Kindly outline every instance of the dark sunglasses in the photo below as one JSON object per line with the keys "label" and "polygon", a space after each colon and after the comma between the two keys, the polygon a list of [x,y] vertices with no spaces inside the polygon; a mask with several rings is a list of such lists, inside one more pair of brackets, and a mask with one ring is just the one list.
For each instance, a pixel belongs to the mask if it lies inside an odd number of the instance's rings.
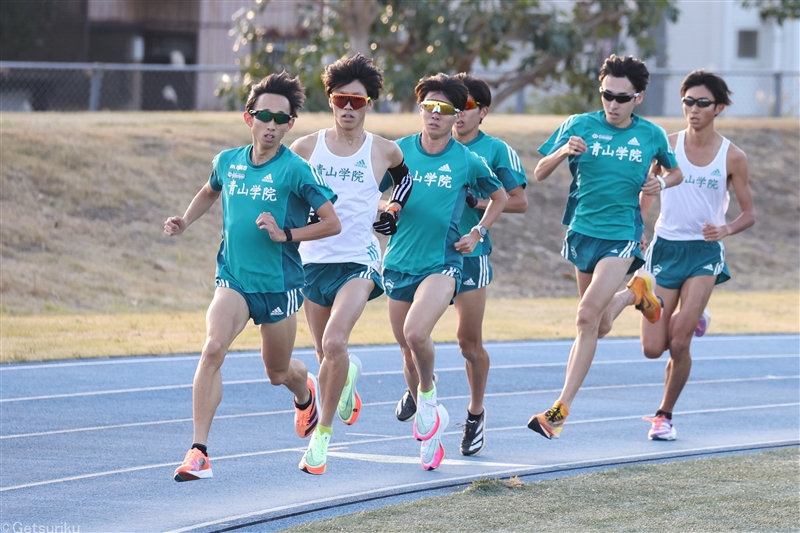
{"label": "dark sunglasses", "polygon": [[465,108],[465,110],[469,110],[478,108],[482,105],[474,100],[468,99]]}
{"label": "dark sunglasses", "polygon": [[339,108],[344,109],[349,101],[353,110],[361,109],[367,105],[371,98],[367,96],[348,94],[332,94],[330,98],[334,105]]}
{"label": "dark sunglasses", "polygon": [[715,106],[716,102],[712,101],[707,98],[701,98],[697,99],[690,97],[683,97],[682,100],[683,104],[689,107],[693,107],[696,103],[699,108],[705,108],[711,106],[713,103]]}
{"label": "dark sunglasses", "polygon": [[293,116],[282,112],[272,112],[268,110],[249,110],[249,114],[261,122],[268,123],[273,120],[274,120],[277,125],[283,125],[289,123]]}
{"label": "dark sunglasses", "polygon": [[639,92],[632,94],[615,94],[600,87],[599,91],[602,95],[603,99],[609,102],[615,100],[619,103],[626,103],[639,96]]}
{"label": "dark sunglasses", "polygon": [[451,104],[443,102],[431,100],[427,100],[420,103],[420,107],[425,111],[432,113],[438,113],[441,115],[455,115],[462,111]]}

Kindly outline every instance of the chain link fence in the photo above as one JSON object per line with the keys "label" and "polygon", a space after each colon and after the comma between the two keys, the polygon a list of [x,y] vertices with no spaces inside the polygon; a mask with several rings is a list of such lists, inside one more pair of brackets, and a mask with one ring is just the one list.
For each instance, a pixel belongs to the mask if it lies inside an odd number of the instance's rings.
{"label": "chain link fence", "polygon": [[[132,64],[8,62],[0,62],[0,111],[35,111],[162,110],[222,110],[227,107],[228,99],[216,97],[214,92],[221,82],[241,79],[236,66],[190,65],[185,66]],[[733,92],[733,105],[725,112],[728,117],[800,116],[800,72],[744,71],[719,71]],[[655,68],[645,100],[638,112],[646,116],[682,116],[679,87],[686,73]],[[509,100],[508,110],[519,112],[526,109],[526,93],[520,93],[519,98]]]}

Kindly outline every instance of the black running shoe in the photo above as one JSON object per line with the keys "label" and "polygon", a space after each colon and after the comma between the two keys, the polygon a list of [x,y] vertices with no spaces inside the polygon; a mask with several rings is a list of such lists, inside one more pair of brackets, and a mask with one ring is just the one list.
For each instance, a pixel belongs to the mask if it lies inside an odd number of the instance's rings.
{"label": "black running shoe", "polygon": [[485,445],[485,407],[478,420],[469,420],[469,417],[465,422],[464,429],[460,449],[460,453],[465,456],[476,456],[480,454]]}
{"label": "black running shoe", "polygon": [[406,422],[410,421],[415,417],[417,408],[414,396],[409,389],[406,389],[404,394],[397,405],[395,413],[398,420],[402,422]]}

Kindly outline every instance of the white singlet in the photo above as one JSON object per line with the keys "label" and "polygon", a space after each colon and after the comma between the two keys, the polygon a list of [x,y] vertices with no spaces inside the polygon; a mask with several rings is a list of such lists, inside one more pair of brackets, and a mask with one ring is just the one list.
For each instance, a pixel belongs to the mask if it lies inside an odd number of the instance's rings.
{"label": "white singlet", "polygon": [[309,161],[325,180],[337,196],[334,207],[342,227],[340,234],[317,240],[301,242],[299,248],[303,264],[316,263],[356,263],[370,266],[378,270],[380,266],[381,256],[379,241],[374,234],[372,225],[375,221],[381,194],[371,163],[373,137],[371,133],[365,131],[365,141],[356,153],[348,157],[340,157],[330,152],[325,141],[326,130],[322,129],[318,134],[317,142]]}
{"label": "white singlet", "polygon": [[661,213],[655,225],[655,232],[658,237],[672,241],[704,240],[702,232],[703,223],[708,222],[718,226],[726,223],[725,215],[727,211],[730,197],[727,188],[727,179],[726,156],[731,141],[724,137],[720,149],[711,163],[703,167],[694,166],[688,159],[684,150],[685,130],[678,133],[675,151],[679,168],[683,171],[684,178],[682,184],[660,191]]}

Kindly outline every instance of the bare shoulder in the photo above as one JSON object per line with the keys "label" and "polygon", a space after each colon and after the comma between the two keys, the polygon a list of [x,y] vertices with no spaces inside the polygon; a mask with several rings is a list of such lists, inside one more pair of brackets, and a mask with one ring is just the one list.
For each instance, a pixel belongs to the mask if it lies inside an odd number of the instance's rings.
{"label": "bare shoulder", "polygon": [[307,160],[310,158],[316,145],[319,132],[315,132],[308,135],[298,138],[291,144],[290,148],[293,152]]}
{"label": "bare shoulder", "polygon": [[747,157],[744,151],[737,146],[731,143],[726,156],[727,161],[726,162],[729,169],[740,172],[747,169]]}
{"label": "bare shoulder", "polygon": [[668,135],[668,140],[673,149],[676,145],[679,134],[679,132],[675,132]]}
{"label": "bare shoulder", "polygon": [[373,146],[376,153],[380,155],[381,159],[386,162],[387,168],[399,165],[403,158],[403,155],[401,150],[397,143],[375,134],[373,134]]}

